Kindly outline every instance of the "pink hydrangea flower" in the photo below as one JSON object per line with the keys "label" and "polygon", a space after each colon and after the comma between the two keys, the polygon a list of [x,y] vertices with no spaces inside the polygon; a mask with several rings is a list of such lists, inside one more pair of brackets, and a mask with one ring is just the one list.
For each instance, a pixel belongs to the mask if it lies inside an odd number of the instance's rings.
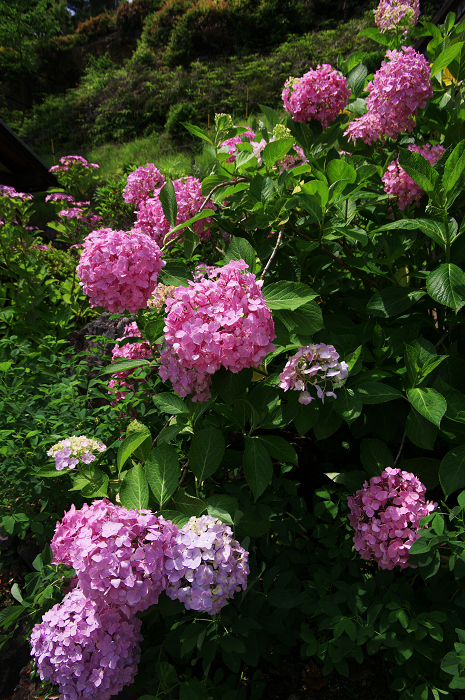
{"label": "pink hydrangea flower", "polygon": [[162,259],[160,248],[152,239],[140,230],[134,229],[129,232],[101,229],[92,232],[84,239],[83,252],[77,269],[84,291],[90,298],[91,307],[100,306],[112,313],[127,310],[131,313],[135,313],[140,309],[145,307],[155,288],[160,270],[166,264]]}
{"label": "pink hydrangea flower", "polygon": [[405,36],[409,30],[417,24],[420,13],[419,0],[381,0],[376,10],[374,9],[375,23],[382,33],[389,30],[395,31],[401,29]]}
{"label": "pink hydrangea flower", "polygon": [[[344,362],[339,362],[339,355],[333,346],[321,343],[301,347],[296,354],[289,358],[280,377],[279,386],[286,391],[290,389],[300,391],[299,402],[305,405],[315,399],[308,390],[308,386],[313,386],[319,399],[324,403],[324,396],[337,397],[334,391],[348,375],[348,365]],[[328,384],[331,390],[326,389]]]}
{"label": "pink hydrangea flower", "polygon": [[70,167],[77,165],[81,166],[85,169],[99,169],[99,165],[93,163],[89,163],[84,157],[80,156],[72,155],[61,157],[58,164],[53,166],[49,170],[49,172],[58,173],[68,171]]}
{"label": "pink hydrangea flower", "polygon": [[319,121],[324,129],[332,122],[347,105],[351,93],[346,79],[328,64],[323,64],[307,72],[299,79],[291,78],[286,81],[282,94],[285,109],[291,116],[294,121],[306,122],[313,120]]}
{"label": "pink hydrangea flower", "polygon": [[134,680],[140,655],[141,621],[134,616],[127,618],[120,608],[96,603],[85,596],[82,590],[76,588],[66,595],[62,603],[56,605],[44,614],[41,623],[36,624],[31,634],[31,654],[35,658],[41,680],[59,686],[60,700],[79,700],[83,698],[105,700],[120,693],[124,686],[131,684]]}
{"label": "pink hydrangea flower", "polygon": [[393,569],[396,565],[403,569],[412,566],[408,561],[410,547],[419,536],[420,520],[435,510],[437,504],[430,501],[426,502],[424,495],[427,489],[414,474],[398,469],[388,467],[380,476],[372,477],[369,482],[364,483],[363,488],[347,498],[350,510],[349,521],[356,533],[353,539],[355,548],[363,559],[376,561],[380,569]]}
{"label": "pink hydrangea flower", "polygon": [[[384,191],[397,199],[397,204],[400,210],[403,210],[415,201],[419,207],[419,201],[425,192],[405,171],[400,165],[398,158],[390,163],[382,178],[384,185]],[[425,144],[424,146],[414,145],[408,145],[410,151],[419,153],[432,165],[434,166],[444,152],[444,147],[440,145],[435,145]]]}
{"label": "pink hydrangea flower", "polygon": [[106,498],[76,510],[73,505],[56,529],[51,545],[55,563],[63,563],[73,566],[77,575],[80,589],[90,599],[102,603],[120,606],[127,616],[146,609],[157,602],[160,594],[166,587],[166,558],[178,529],[176,525],[143,509],[137,511],[114,505]]}
{"label": "pink hydrangea flower", "polygon": [[166,564],[168,583],[166,591],[169,598],[180,600],[188,610],[204,611],[211,615],[217,614],[224,605],[233,597],[234,593],[247,588],[247,578],[249,573],[248,560],[248,552],[233,538],[231,528],[210,516],[203,516],[199,518],[193,517],[179,531],[171,548],[167,553],[168,559]]}
{"label": "pink hydrangea flower", "polygon": [[225,162],[234,162],[236,158],[238,153],[237,146],[244,142],[244,137],[250,141],[252,141],[255,137],[255,133],[249,126],[243,134],[229,138],[222,142],[219,147],[222,148],[228,148],[230,156]]}
{"label": "pink hydrangea flower", "polygon": [[152,162],[144,167],[139,167],[127,176],[127,183],[123,192],[123,198],[126,203],[132,203],[137,207],[141,201],[145,201],[153,194],[157,194],[161,188],[165,183],[165,178]]}
{"label": "pink hydrangea flower", "polygon": [[159,373],[163,381],[170,380],[176,392],[182,397],[194,392],[193,401],[203,401],[210,397],[209,387],[212,375],[222,366],[236,373],[247,367],[257,366],[268,353],[274,350],[273,340],[275,336],[273,319],[261,291],[262,281],[256,281],[255,275],[244,271],[249,267],[244,261],[232,261],[223,267],[204,268],[204,272],[198,270],[197,281],[189,283],[189,287],[178,287],[166,301],[165,345],[161,353]]}
{"label": "pink hydrangea flower", "polygon": [[75,201],[73,197],[64,193],[58,192],[57,192],[46,195],[45,200],[46,203],[50,202],[54,203],[63,201],[67,201],[71,203],[75,203]]}
{"label": "pink hydrangea flower", "polygon": [[[166,218],[157,191],[152,198],[148,198],[139,202],[136,226],[153,239],[161,248],[164,244],[165,238],[172,227]],[[199,211],[205,200],[203,196],[201,182],[195,177],[185,177],[173,181],[177,204],[177,212],[176,225],[180,224],[195,216]],[[208,240],[210,236],[211,216],[193,223],[193,230],[199,237],[202,242]],[[216,210],[215,206],[210,200],[205,207]],[[173,239],[179,236],[179,231],[173,235]]]}
{"label": "pink hydrangea flower", "polygon": [[11,199],[20,199],[23,201],[31,200],[33,198],[32,194],[20,192],[16,191],[14,187],[3,185],[0,184],[0,197]]}
{"label": "pink hydrangea flower", "polygon": [[[114,395],[114,400],[110,403],[114,407],[117,402],[124,398],[128,391],[135,392],[137,389],[137,385],[144,381],[142,378],[134,378],[129,382],[125,380],[136,370],[127,370],[122,372],[118,372],[112,375],[114,378],[109,383],[109,389],[116,389],[116,395],[114,391],[107,392]],[[150,345],[147,341],[142,343],[134,342],[119,346],[115,346],[112,351],[112,362],[121,358],[128,359],[150,359],[152,356]],[[133,322],[125,327],[123,337],[115,339],[121,341],[128,337],[142,337],[136,323]]]}
{"label": "pink hydrangea flower", "polygon": [[95,452],[105,452],[106,446],[103,442],[82,436],[74,436],[74,435],[57,443],[50,448],[46,454],[54,458],[57,471],[66,468],[72,469],[81,463],[88,464],[96,458]]}
{"label": "pink hydrangea flower", "polygon": [[355,141],[360,138],[367,143],[371,143],[378,137],[389,137],[396,139],[399,134],[413,130],[418,109],[426,106],[427,100],[433,96],[433,92],[429,66],[425,57],[412,48],[403,46],[401,51],[387,51],[387,61],[383,61],[380,69],[376,72],[373,80],[367,86],[369,95],[366,101],[369,115],[365,115],[352,121],[345,132],[349,139]]}

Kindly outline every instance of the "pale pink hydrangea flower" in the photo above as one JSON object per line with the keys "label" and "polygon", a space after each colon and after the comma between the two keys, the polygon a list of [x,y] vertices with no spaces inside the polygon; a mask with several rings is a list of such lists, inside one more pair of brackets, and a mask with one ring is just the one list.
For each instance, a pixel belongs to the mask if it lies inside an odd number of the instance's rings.
{"label": "pale pink hydrangea flower", "polygon": [[350,510],[349,521],[356,533],[353,539],[355,548],[363,559],[376,561],[381,569],[393,569],[396,565],[403,569],[412,566],[408,561],[410,547],[419,536],[420,520],[435,510],[437,504],[430,501],[425,502],[426,488],[414,474],[402,470],[388,467],[380,476],[372,477],[369,482],[364,483],[363,488],[347,498]]}
{"label": "pale pink hydrangea flower", "polygon": [[[382,178],[384,185],[384,191],[397,199],[397,204],[400,210],[403,210],[415,201],[419,207],[419,201],[425,192],[406,172],[400,165],[398,158],[390,163]],[[416,145],[408,145],[409,151],[420,153],[431,165],[435,165],[444,152],[444,147],[440,145],[425,144],[424,146]]]}
{"label": "pale pink hydrangea flower", "polygon": [[[161,248],[164,244],[171,227],[164,213],[157,191],[154,197],[140,201],[137,216],[136,226],[153,239]],[[176,225],[183,223],[196,215],[206,199],[202,196],[202,188],[200,180],[190,176],[173,181],[177,204],[177,212]],[[204,243],[210,236],[211,216],[196,222],[192,225],[193,230]],[[205,206],[215,211],[216,207],[210,200]],[[180,231],[172,235],[173,239],[180,235]]]}
{"label": "pale pink hydrangea flower", "polygon": [[79,463],[88,464],[97,458],[95,452],[102,452],[106,450],[106,446],[103,442],[89,438],[85,436],[74,436],[74,435],[55,444],[48,450],[46,454],[54,458],[57,470],[68,468],[72,469],[79,465]]}
{"label": "pale pink hydrangea flower", "polygon": [[101,306],[111,313],[127,310],[131,313],[135,313],[140,309],[145,307],[155,288],[160,270],[166,264],[162,259],[160,248],[153,240],[139,229],[134,229],[129,232],[101,229],[92,232],[84,239],[83,250],[77,270],[84,291],[90,298],[90,306]]}
{"label": "pale pink hydrangea flower", "polygon": [[395,31],[401,29],[405,37],[409,30],[417,24],[420,13],[419,0],[381,0],[376,10],[374,10],[375,22],[381,33],[390,30]]}
{"label": "pale pink hydrangea flower", "polygon": [[176,392],[182,397],[195,391],[192,401],[206,401],[210,396],[209,388],[212,375],[223,366],[235,373],[247,367],[258,366],[266,355],[274,350],[273,340],[275,335],[271,312],[263,298],[261,289],[263,282],[256,280],[255,275],[245,272],[248,267],[244,260],[230,262],[223,267],[206,267],[202,278],[202,270],[198,270],[197,281],[189,283],[189,287],[178,287],[166,301],[165,345],[161,353],[159,373],[164,382],[170,379]]}
{"label": "pale pink hydrangea flower", "polygon": [[230,157],[226,159],[226,162],[234,162],[236,158],[238,153],[237,146],[244,142],[244,138],[252,141],[255,137],[255,132],[248,126],[246,130],[243,134],[229,138],[224,141],[220,144],[219,148],[227,148],[230,155]]}
{"label": "pale pink hydrangea flower", "polygon": [[124,686],[131,684],[134,680],[140,655],[141,621],[134,616],[127,618],[120,608],[96,603],[85,596],[81,589],[77,588],[66,595],[62,602],[54,606],[43,615],[42,621],[33,628],[30,639],[32,655],[35,659],[41,680],[59,686],[60,700],[79,700],[83,698],[105,700],[120,693]]}
{"label": "pale pink hydrangea flower", "polygon": [[166,571],[167,553],[173,544],[178,528],[172,523],[154,515],[151,511],[142,509],[138,511],[115,505],[105,498],[76,510],[73,506],[57,526],[51,545],[54,557],[52,562],[70,564],[76,571],[80,588],[87,597],[99,603],[118,605],[128,617],[135,612],[144,610],[158,602],[158,597],[167,585]]}
{"label": "pale pink hydrangea flower", "polygon": [[425,57],[412,48],[403,46],[401,51],[387,51],[387,61],[383,61],[381,67],[375,74],[373,79],[366,88],[370,94],[366,100],[368,113],[352,121],[344,135],[355,142],[359,138],[370,144],[378,137],[389,137],[396,139],[400,133],[411,132],[415,125],[417,110],[426,106],[427,100],[433,96],[433,91],[429,66]]}
{"label": "pale pink hydrangea flower", "polygon": [[248,560],[248,552],[234,539],[231,528],[210,516],[203,516],[199,518],[193,517],[179,530],[167,555],[168,559],[166,564],[168,584],[166,591],[169,598],[181,601],[188,610],[204,611],[211,615],[217,614],[226,603],[233,597],[234,593],[247,588],[247,578],[249,573]]}
{"label": "pale pink hydrangea flower", "polygon": [[165,178],[153,163],[148,163],[146,166],[138,168],[127,176],[127,183],[123,192],[123,198],[126,203],[132,203],[137,207],[141,201],[144,201],[154,194],[157,194],[161,188],[165,183]]}
{"label": "pale pink hydrangea flower", "polygon": [[[116,391],[109,391],[108,393],[113,394],[114,398],[110,405],[115,406],[117,402],[124,398],[128,391],[135,392],[137,389],[137,385],[144,381],[142,378],[132,378],[130,382],[126,381],[129,376],[135,372],[135,370],[127,370],[122,372],[118,372],[112,375],[114,377],[109,383],[109,390],[114,389]],[[119,346],[115,346],[112,351],[112,360],[113,362],[119,359],[150,359],[152,355],[149,342],[140,343],[134,342]],[[143,337],[134,321],[124,328],[124,334],[121,338],[117,338],[116,341],[121,341],[128,337]]]}
{"label": "pale pink hydrangea flower", "polygon": [[323,64],[307,72],[300,79],[290,78],[286,81],[282,94],[285,109],[291,116],[294,121],[307,122],[313,120],[319,121],[324,129],[333,121],[346,106],[349,100],[350,92],[346,78],[327,64]]}
{"label": "pale pink hydrangea flower", "polygon": [[[337,397],[334,391],[348,375],[348,365],[344,362],[339,362],[339,355],[333,346],[321,343],[301,347],[296,354],[289,358],[280,377],[279,386],[286,391],[290,389],[301,392],[298,401],[305,405],[315,399],[308,390],[309,386],[314,386],[317,396],[324,403],[324,396]],[[331,390],[327,391],[327,384]]]}

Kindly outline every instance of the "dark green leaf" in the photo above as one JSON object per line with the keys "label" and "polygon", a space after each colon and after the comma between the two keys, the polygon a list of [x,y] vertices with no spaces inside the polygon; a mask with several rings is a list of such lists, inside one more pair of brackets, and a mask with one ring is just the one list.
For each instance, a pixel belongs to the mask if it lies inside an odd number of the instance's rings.
{"label": "dark green leaf", "polygon": [[307,338],[323,328],[324,326],[321,309],[316,302],[311,301],[304,304],[295,310],[279,310],[275,312],[275,316],[285,325],[291,335],[303,338]]}
{"label": "dark green leaf", "polygon": [[182,123],[182,127],[183,126],[191,133],[195,136],[196,136],[206,141],[210,144],[213,145],[213,143],[206,133],[205,132],[197,126],[194,125],[189,123]]}
{"label": "dark green leaf", "polygon": [[147,432],[139,432],[131,433],[121,444],[118,450],[117,457],[117,467],[120,472],[127,460],[135,451],[147,438]]}
{"label": "dark green leaf", "polygon": [[279,436],[267,435],[256,436],[255,439],[262,443],[271,457],[280,462],[288,462],[297,465],[297,455],[294,449],[287,440]]}
{"label": "dark green leaf", "polygon": [[188,413],[187,407],[183,399],[176,395],[168,392],[157,394],[153,397],[153,401],[156,407],[161,411],[168,414],[173,415]]}
{"label": "dark green leaf", "polygon": [[372,315],[387,318],[401,313],[408,309],[417,301],[425,295],[425,291],[416,290],[400,287],[388,287],[375,293],[367,305],[367,312]]}
{"label": "dark green leaf", "polygon": [[240,238],[233,236],[227,250],[225,257],[225,263],[229,262],[232,260],[239,260],[243,259],[249,266],[249,272],[253,273],[255,272],[256,258],[256,253],[248,241],[244,238]]}
{"label": "dark green leaf", "polygon": [[318,296],[312,289],[305,284],[282,280],[266,285],[263,289],[263,295],[268,307],[272,310],[286,309],[293,310],[297,309]]}
{"label": "dark green leaf", "polygon": [[465,140],[463,140],[459,143],[458,143],[447,160],[444,167],[444,172],[442,181],[444,190],[446,196],[452,191],[465,169]]}
{"label": "dark green leaf", "polygon": [[171,180],[167,180],[161,189],[158,196],[162,205],[163,212],[171,227],[176,226],[177,210],[177,205],[176,196],[173,184]]}
{"label": "dark green leaf", "polygon": [[262,151],[262,159],[267,168],[273,167],[277,161],[285,156],[294,146],[294,139],[290,138],[285,138],[269,142]]}
{"label": "dark green leaf", "polygon": [[368,69],[366,67],[363,63],[360,63],[352,69],[347,76],[347,80],[348,84],[352,91],[352,96],[356,97],[360,96],[364,89],[365,79],[368,73]]}
{"label": "dark green leaf", "polygon": [[245,440],[244,463],[244,475],[251,490],[254,496],[255,500],[262,494],[266,487],[271,482],[273,471],[271,459],[267,450],[263,444],[253,437],[247,437]]}
{"label": "dark green leaf", "polygon": [[412,388],[407,390],[407,398],[416,411],[430,422],[439,427],[442,417],[446,411],[447,405],[446,401],[442,395],[432,388]]}
{"label": "dark green leaf", "polygon": [[138,464],[126,473],[124,480],[119,491],[119,495],[122,505],[130,509],[142,509],[147,508],[149,499],[149,489],[142,465]]}
{"label": "dark green leaf", "polygon": [[378,476],[388,467],[394,467],[394,460],[391,452],[385,442],[378,439],[370,438],[364,438],[361,442],[360,458],[365,470],[370,477],[374,476]]}
{"label": "dark green leaf", "polygon": [[134,369],[140,367],[144,366],[151,365],[151,361],[143,359],[138,360],[124,360],[112,363],[100,371],[100,375],[113,374]]}
{"label": "dark green leaf", "polygon": [[436,301],[457,311],[465,304],[465,274],[457,265],[444,263],[428,275],[427,282],[427,287],[429,295]]}
{"label": "dark green leaf", "polygon": [[224,438],[221,432],[215,427],[209,427],[195,433],[192,440],[189,455],[189,466],[192,471],[200,482],[202,482],[217,470],[222,460],[225,450]]}
{"label": "dark green leaf", "polygon": [[431,68],[431,77],[433,77],[439,72],[443,70],[456,58],[461,51],[464,42],[459,42],[449,45],[436,59]]}
{"label": "dark green leaf", "polygon": [[177,510],[187,516],[191,517],[193,516],[198,517],[207,510],[207,506],[204,501],[185,492],[185,490],[180,488],[174,493],[172,500]]}
{"label": "dark green leaf", "polygon": [[412,409],[407,417],[406,426],[406,433],[411,442],[421,448],[431,450],[433,449],[437,434],[437,428],[434,426],[414,409]]}
{"label": "dark green leaf", "polygon": [[403,394],[397,389],[381,382],[369,382],[371,383],[360,384],[354,387],[355,394],[359,397],[363,404],[378,404],[404,397]]}
{"label": "dark green leaf", "polygon": [[254,371],[250,368],[246,368],[235,374],[226,368],[222,368],[214,374],[212,380],[212,387],[226,404],[230,404],[242,395],[250,384]]}
{"label": "dark green leaf", "polygon": [[465,487],[465,445],[461,445],[449,451],[442,460],[439,469],[439,479],[446,498],[457,490]]}
{"label": "dark green leaf", "polygon": [[176,286],[174,287],[182,286],[187,287],[189,282],[192,278],[189,268],[185,264],[185,263],[168,260],[166,266],[159,272],[158,281],[168,286]]}
{"label": "dark green leaf", "polygon": [[432,195],[439,184],[439,175],[429,163],[421,154],[401,148],[399,151],[399,164],[407,173],[427,194]]}
{"label": "dark green leaf", "polygon": [[145,472],[150,487],[161,508],[166,503],[176,490],[181,473],[181,469],[175,448],[164,443],[154,448],[145,464]]}

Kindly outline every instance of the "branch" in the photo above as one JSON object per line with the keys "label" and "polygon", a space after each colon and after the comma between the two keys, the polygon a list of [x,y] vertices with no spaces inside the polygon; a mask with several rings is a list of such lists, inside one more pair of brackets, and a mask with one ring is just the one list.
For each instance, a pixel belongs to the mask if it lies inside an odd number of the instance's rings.
{"label": "branch", "polygon": [[263,280],[265,275],[268,270],[273,259],[274,258],[281,241],[283,232],[283,228],[279,232],[276,244],[266,265],[260,277],[261,280]]}
{"label": "branch", "polygon": [[206,206],[209,200],[212,195],[218,190],[225,186],[228,186],[232,184],[236,184],[242,182],[248,181],[248,178],[242,177],[243,178],[238,178],[232,181],[223,182],[213,187],[206,197],[205,200],[197,213],[201,213]]}

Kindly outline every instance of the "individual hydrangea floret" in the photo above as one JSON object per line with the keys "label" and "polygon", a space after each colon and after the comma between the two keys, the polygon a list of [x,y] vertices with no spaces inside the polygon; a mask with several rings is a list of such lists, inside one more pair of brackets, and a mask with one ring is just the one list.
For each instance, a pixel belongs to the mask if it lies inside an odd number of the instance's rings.
{"label": "individual hydrangea floret", "polygon": [[408,561],[410,548],[414,541],[419,538],[420,520],[435,510],[438,504],[425,500],[426,488],[414,474],[389,467],[379,476],[372,477],[369,482],[364,483],[363,488],[347,498],[350,510],[349,521],[355,531],[354,546],[363,559],[376,561],[381,569],[392,569],[398,565],[401,569],[412,566]]}
{"label": "individual hydrangea floret", "polygon": [[59,686],[60,700],[79,700],[84,698],[105,700],[120,693],[123,687],[133,682],[140,656],[141,621],[133,615],[128,619],[120,609],[112,606],[100,605],[86,597],[81,589],[77,588],[66,595],[62,602],[54,606],[44,614],[41,623],[35,625],[31,634],[31,654],[35,658],[41,680]]}
{"label": "individual hydrangea floret", "polygon": [[238,153],[237,146],[242,143],[247,139],[251,142],[255,137],[255,132],[248,126],[245,131],[240,135],[235,136],[225,140],[219,145],[219,148],[228,148],[228,152],[230,155],[230,157],[226,159],[226,162],[234,162]]}
{"label": "individual hydrangea floret", "polygon": [[195,282],[189,282],[189,287],[178,287],[166,301],[167,314],[165,321],[165,344],[161,353],[159,374],[163,381],[170,380],[176,392],[182,397],[194,392],[193,401],[204,401],[210,397],[209,387],[212,375],[223,366],[235,373],[247,367],[258,366],[266,355],[274,350],[273,340],[275,335],[271,312],[264,299],[261,289],[263,282],[257,281],[254,275],[245,271],[248,267],[244,260],[230,262],[223,267],[207,267],[198,271]]}
{"label": "individual hydrangea floret", "polygon": [[[128,391],[133,392],[137,391],[137,385],[144,382],[144,378],[131,378],[130,382],[126,381],[136,370],[133,369],[115,373],[109,383],[109,393],[114,394],[114,400],[110,403],[114,407],[117,402],[124,398]],[[116,361],[120,359],[150,359],[152,354],[149,342],[133,342],[120,346],[116,345],[112,351],[112,362]],[[143,337],[138,328],[137,324],[134,322],[124,328],[124,334],[121,338],[117,338],[116,342],[124,340],[129,337]]]}
{"label": "individual hydrangea floret", "polygon": [[[280,377],[279,386],[286,391],[290,389],[301,392],[298,401],[305,405],[315,399],[308,390],[309,386],[314,386],[317,396],[324,403],[324,396],[337,397],[334,391],[348,375],[348,365],[344,362],[339,362],[339,355],[333,346],[320,343],[299,348],[298,352],[288,360]],[[328,391],[328,385],[331,390]]]}
{"label": "individual hydrangea floret", "polygon": [[[409,205],[416,202],[419,207],[419,201],[425,192],[406,172],[400,165],[398,158],[389,164],[382,178],[384,185],[384,191],[388,194],[396,198],[399,209],[403,210]],[[435,165],[444,152],[444,147],[440,145],[425,144],[424,146],[414,145],[408,145],[410,151],[419,153],[433,166]]]}
{"label": "individual hydrangea floret", "polygon": [[375,22],[382,33],[390,30],[395,31],[401,30],[405,37],[409,30],[417,24],[420,13],[419,0],[381,0],[376,10],[374,10]]}
{"label": "individual hydrangea floret", "polygon": [[233,538],[231,528],[210,516],[203,516],[199,518],[193,517],[179,531],[175,539],[175,543],[169,552],[166,566],[167,570],[168,586],[166,592],[169,598],[180,600],[188,610],[204,611],[211,615],[217,614],[235,593],[247,587],[247,578],[249,573],[248,560],[248,552]]}
{"label": "individual hydrangea floret", "polygon": [[158,597],[167,586],[166,571],[167,553],[173,544],[178,528],[172,523],[154,515],[151,511],[142,509],[138,511],[115,505],[105,498],[77,510],[72,506],[56,529],[51,545],[54,556],[53,562],[69,564],[75,569],[79,582],[79,586],[88,598],[103,603],[120,606],[127,615],[144,610],[158,602]]}
{"label": "individual hydrangea floret", "polygon": [[106,446],[103,442],[89,438],[83,436],[72,436],[57,443],[48,450],[46,454],[54,458],[57,470],[61,470],[65,468],[73,469],[80,464],[90,464],[96,457],[96,452],[102,452],[106,450]]}
{"label": "individual hydrangea floret", "polygon": [[139,167],[127,176],[127,183],[123,191],[123,198],[126,203],[132,203],[137,207],[141,201],[144,201],[154,194],[158,193],[161,188],[165,183],[165,179],[161,172],[157,169],[153,163],[149,163],[144,167]]}
{"label": "individual hydrangea floret", "polygon": [[326,63],[305,73],[300,79],[290,78],[286,81],[282,94],[285,109],[291,116],[294,121],[305,122],[313,120],[319,121],[324,129],[333,121],[346,106],[349,100],[350,92],[346,78]]}
{"label": "individual hydrangea floret", "polygon": [[[153,197],[140,201],[137,216],[136,226],[149,236],[161,247],[172,238],[178,238],[180,231],[174,234],[165,241],[167,235],[172,227],[165,217],[160,199],[156,191]],[[202,186],[200,180],[190,176],[173,181],[177,205],[177,211],[176,226],[194,217],[205,203],[205,199],[202,195]],[[211,216],[193,223],[192,229],[199,237],[202,242],[207,241],[210,235]],[[215,211],[217,207],[209,200],[204,206]]]}
{"label": "individual hydrangea floret", "polygon": [[111,313],[127,310],[131,313],[135,313],[140,309],[145,307],[155,288],[160,270],[166,264],[162,259],[160,248],[149,236],[137,229],[128,232],[103,229],[91,232],[84,240],[83,251],[77,270],[84,291],[90,298],[90,306],[101,306]]}
{"label": "individual hydrangea floret", "polygon": [[373,81],[368,82],[366,90],[370,93],[366,101],[369,116],[365,115],[352,121],[344,134],[355,142],[358,137],[368,143],[372,143],[376,137],[389,137],[396,139],[399,134],[413,131],[418,109],[426,106],[427,100],[433,96],[433,91],[429,66],[425,57],[410,47],[403,46],[401,51],[387,51],[387,61],[383,61],[380,69],[375,73]]}

